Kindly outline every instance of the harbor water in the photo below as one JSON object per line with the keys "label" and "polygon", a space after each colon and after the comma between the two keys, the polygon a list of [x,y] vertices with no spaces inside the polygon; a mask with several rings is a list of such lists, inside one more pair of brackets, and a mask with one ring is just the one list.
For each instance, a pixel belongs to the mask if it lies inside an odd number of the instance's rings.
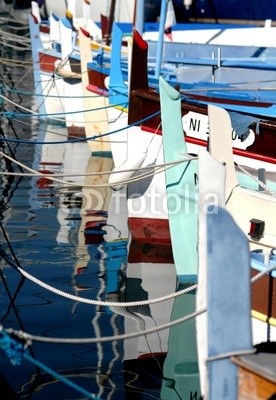
{"label": "harbor water", "polygon": [[[92,157],[85,140],[68,140],[66,128],[61,124],[51,124],[36,114],[30,53],[4,54],[3,61],[9,56],[11,61],[2,63],[1,137],[0,222],[1,247],[0,270],[1,275],[0,298],[0,316],[2,329],[0,359],[0,400],[19,400],[111,399],[184,399],[174,375],[174,365],[179,355],[179,328],[157,330],[158,326],[169,324],[171,319],[183,316],[181,299],[174,298],[152,304],[150,300],[174,293],[177,286],[171,246],[132,242],[128,230],[125,192],[112,191],[106,184],[108,176],[103,173],[113,169],[111,157]],[[18,342],[18,331],[25,332],[28,336]],[[198,393],[191,393],[193,399],[199,399]],[[154,333],[142,334],[151,328]],[[4,339],[9,342],[4,347]]]}

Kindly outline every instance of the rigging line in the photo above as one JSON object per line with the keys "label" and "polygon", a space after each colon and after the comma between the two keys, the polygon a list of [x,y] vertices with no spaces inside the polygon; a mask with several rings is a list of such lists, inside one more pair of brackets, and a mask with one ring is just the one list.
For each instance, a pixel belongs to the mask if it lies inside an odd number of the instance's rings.
{"label": "rigging line", "polygon": [[[40,107],[44,106],[46,107],[45,105],[47,98],[48,97],[43,95],[42,100],[42,102],[40,98],[39,101],[40,101],[39,104],[37,99],[35,100],[36,102],[36,112],[39,112]],[[41,82],[38,82],[34,84],[34,94],[33,99],[36,95],[36,91],[41,89],[36,89],[39,87],[40,83]]]}
{"label": "rigging line", "polygon": [[[160,371],[162,374],[162,368],[158,359],[155,355],[151,348],[150,341],[149,343],[148,337],[145,333],[145,341],[150,354],[151,354],[152,358],[155,360]],[[161,339],[159,329],[156,333],[157,335],[159,344],[160,352],[162,352],[162,341]],[[156,320],[152,317],[150,318],[153,320],[155,327],[158,327]]]}
{"label": "rigging line", "polygon": [[93,338],[68,338],[46,337],[35,335],[29,334],[26,332],[15,330],[11,328],[5,329],[2,326],[2,330],[9,335],[13,335],[21,340],[30,341],[42,342],[50,344],[80,344],[103,343],[108,342],[116,340],[126,340],[147,335],[163,330],[168,329],[172,327],[191,320],[204,313],[207,311],[206,308],[203,308],[185,316],[169,322],[170,323],[163,324],[156,327],[141,331],[118,335],[101,337]]}
{"label": "rigging line", "polygon": [[253,180],[258,183],[258,185],[262,187],[267,193],[274,197],[276,196],[276,193],[269,188],[265,183],[258,179],[259,178],[255,176],[245,169],[243,166],[236,163],[235,164],[237,167],[239,169],[246,175],[248,176]]}
{"label": "rigging line", "polygon": [[[45,77],[45,72],[44,75],[45,79],[39,79],[38,81],[34,81],[34,83],[47,83],[45,84],[49,83],[49,81],[53,80],[62,82],[63,80],[63,78],[57,75],[56,76],[54,72],[48,72],[48,73]],[[42,72],[43,74],[43,71]]]}
{"label": "rigging line", "polygon": [[3,322],[10,313],[10,309],[12,308],[21,329],[23,329],[23,325],[19,317],[19,314],[17,309],[15,305],[15,301],[19,292],[23,286],[23,285],[26,280],[22,275],[13,297],[9,289],[9,287],[6,281],[5,275],[4,275],[2,270],[0,267],[0,272],[1,280],[3,284],[7,294],[10,302],[6,312],[2,317],[1,319],[1,323],[3,323]]}
{"label": "rigging line", "polygon": [[[13,46],[6,42],[11,42],[11,43],[15,42],[22,46],[18,47],[22,50],[23,44],[25,45],[25,49],[26,49],[30,48],[30,44],[29,40],[25,40],[27,39],[26,37],[22,37],[18,35],[13,35],[15,36],[5,34],[4,38],[0,36],[1,39],[2,39],[2,43],[5,45],[12,47]],[[0,30],[0,35],[3,31],[1,32]]]}
{"label": "rigging line", "polygon": [[[59,92],[59,88],[56,82],[58,81],[53,73],[52,76],[50,80],[46,83],[46,85],[43,90],[43,91],[47,93],[43,93],[45,96],[43,103],[47,101],[48,96],[54,89],[57,94],[57,97],[59,101],[59,103],[58,103],[62,110],[62,113],[56,114],[59,115],[64,115],[65,113],[65,105],[63,104],[61,96]],[[33,116],[36,116],[34,115],[32,110],[29,110],[29,113],[33,114]],[[55,118],[55,120],[59,121],[62,119],[58,118]],[[48,114],[47,112],[47,118],[48,116],[49,115],[57,115],[55,114]],[[37,116],[40,116],[40,114],[35,115]],[[42,115],[41,115],[42,117],[44,116]],[[52,119],[54,119],[53,116]],[[61,118],[64,119],[64,118],[65,117]]]}
{"label": "rigging line", "polygon": [[[264,80],[259,80],[252,83],[252,81],[236,82],[231,82],[230,85],[239,85],[239,86],[217,87],[216,84],[213,85],[209,87],[201,87],[198,85],[195,87],[187,88],[180,86],[180,92],[183,96],[184,100],[185,98],[185,94],[188,93],[194,93],[201,92],[206,93],[214,91],[216,92],[220,92],[220,91],[224,92],[231,91],[235,92],[246,91],[257,91],[255,92],[262,91],[275,91],[275,86],[268,87],[247,87],[243,88],[242,85],[246,85],[251,84],[249,85],[264,83],[272,83],[275,85],[275,80],[271,79],[262,79]],[[180,85],[181,83],[185,85],[185,82],[179,82]]]}
{"label": "rigging line", "polygon": [[[70,134],[69,136],[68,132],[65,134],[54,131],[47,129],[44,128],[43,130],[40,126],[39,120],[38,122],[37,119],[35,125],[32,119],[29,123],[20,119],[14,118],[12,116],[12,112],[10,112],[9,110],[7,119],[10,121],[12,121],[17,124],[25,126],[25,127],[33,129],[33,128],[37,129],[37,128],[41,131],[45,132],[46,133],[50,133],[55,134],[62,137],[71,137],[71,135],[74,138],[78,137]],[[58,124],[56,125],[60,128],[68,129],[66,128],[63,123],[60,127],[60,124]],[[20,139],[18,139],[16,132],[14,132],[16,137],[17,137],[18,143],[20,143]],[[42,124],[45,124],[46,122],[47,121],[42,121]],[[52,143],[54,144],[55,142],[53,141]]]}
{"label": "rigging line", "polygon": [[20,365],[23,359],[25,359],[36,366],[38,369],[42,370],[52,376],[59,381],[63,383],[89,398],[95,400],[100,400],[100,398],[95,396],[95,395],[80,386],[67,378],[61,375],[44,364],[40,361],[34,358],[27,353],[28,343],[24,344],[24,345],[13,338],[13,337],[2,330],[1,335],[1,348],[5,351],[11,362],[15,365]]}
{"label": "rigging line", "polygon": [[30,40],[27,35],[29,33],[23,33],[21,32],[23,29],[26,30],[26,27],[17,27],[13,24],[12,30],[17,30],[18,33],[14,34],[11,33],[6,30],[0,30],[0,36],[3,41],[3,43],[6,43],[6,41],[14,42],[18,43],[22,45],[25,44],[29,49],[30,44]]}
{"label": "rigging line", "polygon": [[17,267],[18,271],[34,283],[56,294],[74,301],[97,306],[120,307],[134,307],[144,305],[154,304],[166,301],[184,294],[195,289],[198,285],[194,285],[186,289],[185,289],[166,295],[162,297],[148,300],[132,302],[110,302],[94,300],[77,296],[76,295],[72,295],[61,290],[53,287],[36,278],[24,270],[20,267]]}
{"label": "rigging line", "polygon": [[0,44],[4,45],[3,46],[12,48],[14,50],[21,51],[25,51],[23,52],[30,50],[30,46],[26,46],[24,49],[22,46],[18,46],[12,45],[6,42],[6,40],[2,41],[0,41]]}
{"label": "rigging line", "polygon": [[10,67],[14,67],[14,66],[18,67],[25,68],[25,66],[32,69],[33,63],[33,61],[31,57],[26,60],[16,60],[8,58],[3,57],[1,60],[3,65],[6,65]]}
{"label": "rigging line", "polygon": [[[0,225],[3,235],[11,253],[14,260],[16,264],[16,268],[20,268],[21,266],[21,265],[12,247],[5,230],[3,226],[1,219],[0,221]],[[0,251],[5,253],[2,247],[2,244],[0,244]],[[9,255],[8,257],[10,257]]]}
{"label": "rigging line", "polygon": [[[62,133],[48,129],[43,129],[39,127],[40,130],[45,132],[48,133],[54,133],[57,135],[61,136],[75,139],[79,137],[79,135],[78,134],[74,135],[74,133]],[[13,112],[7,111],[7,117],[9,117],[9,113],[10,114],[12,118],[6,118],[12,120],[17,123],[31,128],[33,127],[33,123],[24,121],[13,116],[14,114]],[[108,124],[115,124],[118,120],[127,118],[127,114],[122,111],[116,118],[117,119],[112,119],[108,120]],[[77,128],[76,127],[75,125],[76,123],[74,119],[72,120],[67,120],[67,125],[67,126],[61,126],[63,127],[67,130],[68,128],[73,129]],[[64,125],[65,124],[65,120],[60,118],[51,118],[52,120],[60,122]],[[83,126],[84,130],[86,125],[90,123],[90,121],[83,121],[84,127]],[[99,120],[97,121],[93,121],[96,122],[106,122],[103,120]],[[44,102],[39,104],[41,105],[44,103],[46,99],[44,99]],[[91,110],[86,110],[83,112],[88,112]],[[68,126],[71,122],[72,126]],[[67,114],[73,114],[71,112]],[[118,143],[117,139],[115,143]],[[122,141],[123,144],[126,141]],[[37,115],[33,115],[32,117]],[[66,140],[67,144],[68,140]],[[18,115],[20,114],[15,114]],[[46,114],[49,115],[51,114]],[[51,142],[54,143],[56,142]]]}
{"label": "rigging line", "polygon": [[[118,94],[114,93],[110,93],[106,94],[105,93],[104,89],[101,93],[95,93],[91,91],[93,94],[89,95],[74,95],[70,96],[70,99],[87,99],[92,99],[104,97],[107,98],[107,97],[111,98],[116,96]],[[33,97],[40,97],[59,98],[64,99],[68,98],[68,95],[61,95],[47,94],[47,97],[45,94],[41,93],[35,93],[26,91],[22,91],[17,89],[16,91],[24,93]],[[51,79],[35,81],[30,81],[36,85],[47,82],[46,83],[47,85],[51,82],[52,78]],[[55,79],[56,82],[59,79]],[[8,89],[5,86],[6,90]],[[16,80],[15,83],[17,83]]]}
{"label": "rigging line", "polygon": [[[16,164],[21,166],[26,169],[33,172],[28,174],[23,174],[26,176],[39,176],[47,177],[51,179],[57,177],[68,177],[91,176],[105,175],[116,174],[120,174],[126,172],[136,172],[138,168],[128,169],[124,169],[117,171],[112,170],[108,170],[97,172],[76,173],[64,174],[59,173],[49,174],[42,173],[33,169],[28,167],[27,165],[22,163],[0,151],[0,155]],[[161,169],[165,167],[172,167],[177,165],[188,161],[195,160],[199,157],[195,156],[192,156],[187,153],[186,157],[185,159],[183,153],[183,159],[181,160],[169,162],[167,163],[157,164],[153,167],[145,166],[140,167],[139,170],[143,170],[146,171],[153,168],[157,170]],[[0,175],[17,175],[22,176],[17,173],[11,173],[3,171],[0,171]]]}
{"label": "rigging line", "polygon": [[[2,191],[2,201],[5,206],[6,207],[18,187],[19,183],[21,182],[22,178],[20,178],[16,183],[13,188],[14,189],[11,189],[13,180],[7,180],[7,184],[5,186]],[[10,163],[7,163],[7,167],[10,168],[11,168]],[[7,194],[7,195],[5,195],[5,191]],[[5,202],[4,204],[4,200],[5,198]],[[11,194],[8,195],[8,193],[9,193]],[[3,216],[2,217],[3,219]]]}
{"label": "rigging line", "polygon": [[[13,309],[15,316],[20,327],[20,329],[24,330],[24,326],[22,321],[21,320],[19,313],[15,304],[15,301],[20,291],[23,287],[26,280],[26,278],[22,276],[13,295],[14,296],[12,296],[8,286],[4,275],[2,269],[0,269],[0,275],[10,301],[9,307],[7,309],[6,313],[2,316],[1,321],[2,324],[3,322],[9,314],[10,313],[10,309]],[[35,354],[33,349],[30,345],[29,350],[32,356],[35,357]],[[36,371],[39,372],[39,370]]]}
{"label": "rigging line", "polygon": [[[0,151],[0,154],[7,159],[10,159],[8,160],[16,163],[17,162],[15,152],[12,148],[10,144],[10,143],[5,142],[9,150],[11,155],[12,155],[12,158],[11,158],[3,152]],[[13,132],[16,138],[17,138],[17,134],[15,130],[13,125],[9,119],[8,121],[9,125]],[[3,136],[4,139],[5,137],[3,130],[1,128],[0,134],[4,135]],[[23,174],[23,169],[19,164],[19,169]],[[0,143],[2,140],[1,135],[0,137]],[[10,167],[12,168],[11,164]],[[13,160],[15,161],[12,161]]]}
{"label": "rigging line", "polygon": [[[8,86],[4,86],[5,90],[8,92],[13,92],[23,94],[27,96],[36,97],[37,97],[58,98],[56,99],[64,98],[68,98],[68,96],[64,95],[56,95],[48,94],[46,95],[42,93],[35,93],[32,91],[28,91],[20,89],[19,90],[15,88],[16,89],[11,88]],[[70,98],[75,99],[96,98],[104,96],[102,94],[98,94],[94,96],[91,94],[92,95],[87,95],[73,96],[75,95],[70,96]],[[44,82],[50,83],[48,82],[52,79],[45,81],[38,80],[40,81],[30,81],[30,83],[35,83],[33,84],[37,85]],[[116,94],[111,94],[108,96],[112,97],[116,96]],[[17,83],[17,81],[14,82]]]}
{"label": "rigging line", "polygon": [[[15,30],[19,31],[28,29],[28,23],[22,23],[22,21],[19,21],[18,17],[19,16],[15,17],[14,14],[10,20],[3,19],[7,22],[9,22],[13,23],[13,30]],[[1,28],[0,33],[1,34],[2,34],[5,36],[12,37],[16,40],[24,40],[30,42],[31,42],[29,35],[27,31],[23,36],[10,32],[6,31],[8,30],[2,30]],[[17,22],[21,22],[21,26],[16,26],[14,25],[14,21],[16,18]],[[11,12],[12,14],[12,9]]]}
{"label": "rigging line", "polygon": [[251,349],[243,350],[238,350],[224,353],[212,356],[209,356],[206,361],[208,363],[219,360],[224,360],[222,359],[230,358],[234,356],[243,355],[248,355],[255,354],[257,351],[256,347]]}
{"label": "rigging line", "polygon": [[35,365],[39,368],[55,378],[59,381],[65,384],[80,393],[84,395],[84,396],[94,400],[101,400],[101,399],[92,393],[88,391],[72,381],[48,367],[46,365],[39,361],[29,356],[28,354],[24,353],[23,356],[27,360]]}
{"label": "rigging line", "polygon": [[[119,181],[115,183],[91,184],[81,184],[83,185],[78,184],[78,187],[87,188],[97,188],[108,187],[113,188],[119,185],[126,185],[132,182],[136,182],[155,175],[162,172],[171,167],[171,166],[165,167],[157,165],[151,168],[147,166],[140,168],[140,170],[143,168],[146,172],[149,168],[150,170],[148,173],[144,173],[125,180]],[[37,172],[36,170],[34,174],[24,174],[25,176],[29,176],[42,177],[49,180],[60,183],[69,187],[71,186],[75,187],[76,183],[74,182],[62,180],[53,177],[55,176],[50,174],[45,174],[42,172]],[[90,173],[91,176],[108,174],[114,173],[111,171],[106,172],[96,173]],[[16,173],[1,173],[0,171],[0,175],[16,175]],[[175,162],[174,165],[185,162],[187,160],[180,160],[182,161]],[[30,168],[26,166],[23,167],[29,170],[34,171]],[[81,174],[82,177],[88,174]],[[122,173],[122,171],[117,171],[118,173]],[[75,176],[73,175],[67,175],[70,176]],[[134,172],[138,170],[135,169]]]}
{"label": "rigging line", "polygon": [[[15,305],[15,301],[26,280],[27,279],[23,276],[22,276],[14,293],[13,296],[12,296],[8,286],[4,275],[2,269],[0,269],[1,278],[7,293],[8,297],[10,301],[10,304],[6,312],[1,319],[2,323],[9,314],[11,307],[13,310],[19,325],[21,329],[24,329],[24,326],[19,315],[19,313],[16,306]],[[3,226],[1,220],[0,221],[0,225],[7,244],[12,255],[17,265],[21,266],[20,265],[19,261],[14,252],[10,242]],[[31,345],[30,351],[33,357],[35,356],[34,352]]]}
{"label": "rigging line", "polygon": [[257,274],[252,278],[251,279],[251,284],[253,284],[264,276],[274,271],[275,269],[276,271],[276,265],[272,265],[267,267],[262,271]]}
{"label": "rigging line", "polygon": [[25,72],[19,81],[16,81],[16,83],[22,83],[23,81],[26,82],[26,79],[25,78],[30,74],[32,74],[32,67],[30,66],[28,66],[28,70],[27,68]]}
{"label": "rigging line", "polygon": [[147,300],[132,302],[117,302],[99,301],[77,296],[63,291],[59,289],[53,287],[44,282],[30,274],[19,266],[14,264],[10,257],[4,250],[2,245],[0,245],[0,254],[11,267],[18,271],[24,276],[31,281],[41,287],[50,291],[51,292],[74,301],[91,305],[99,306],[118,307],[132,307],[144,305],[154,304],[166,301],[184,294],[191,291],[195,289],[197,285],[193,285],[188,288],[166,295],[160,298],[151,299]]}
{"label": "rigging line", "polygon": [[[162,297],[153,299],[135,302],[114,302],[98,301],[73,295],[65,292],[59,289],[53,287],[44,282],[30,274],[19,266],[14,264],[6,254],[1,245],[0,244],[0,249],[2,256],[9,264],[11,266],[20,272],[21,274],[34,283],[58,295],[62,296],[71,300],[87,304],[100,306],[119,307],[131,307],[139,305],[145,305],[154,304],[168,300],[179,296],[192,290],[196,289],[197,285],[191,285],[188,289],[184,289]],[[268,267],[264,270],[251,279],[251,285],[264,275],[275,269],[275,265]]]}
{"label": "rigging line", "polygon": [[4,39],[3,43],[6,43],[6,41],[13,42],[15,42],[21,44],[21,45],[25,43],[27,46],[28,48],[30,45],[30,40],[28,37],[15,34],[10,33],[10,31],[7,35],[7,32],[2,30],[0,30],[0,36],[1,34],[5,37],[2,38]]}
{"label": "rigging line", "polygon": [[[12,86],[12,88],[15,88],[15,84],[13,79],[11,71],[8,71],[7,67],[4,67],[4,72],[5,74],[8,78],[9,82]],[[20,95],[18,95],[18,97],[20,100],[21,102],[22,100],[22,99]],[[1,88],[1,93],[3,90],[3,88]],[[5,81],[4,78],[3,81]]]}
{"label": "rigging line", "polygon": [[[38,113],[36,113],[30,109],[28,109],[24,107],[19,104],[17,104],[11,100],[4,96],[0,94],[0,97],[4,100],[15,106],[20,109],[27,112],[28,113],[19,113],[15,115],[18,117],[31,117],[35,116],[42,117],[48,116],[46,117],[53,116],[64,115],[69,114],[69,115],[73,114],[77,114],[89,112],[94,112],[107,109],[112,108],[123,106],[124,106],[128,103],[125,102],[116,104],[108,104],[107,106],[90,109],[73,111],[69,112],[48,113],[44,114]],[[61,96],[58,96],[59,99],[61,99]],[[47,98],[47,94],[45,97]],[[48,89],[51,90],[52,88]]]}
{"label": "rigging line", "polygon": [[[109,136],[122,131],[141,124],[146,121],[151,119],[158,115],[160,115],[161,111],[158,111],[153,114],[138,121],[130,125],[128,125],[124,127],[119,128],[116,130],[98,135],[91,136],[84,138],[80,138],[73,140],[67,140],[66,142],[62,141],[58,142],[57,140],[54,144],[59,144],[72,143],[84,141],[91,140],[101,139],[102,137]],[[20,143],[24,143],[33,145],[42,144],[53,144],[53,142],[42,141],[40,142],[36,141],[24,140],[20,140]],[[9,139],[1,139],[0,137],[0,141],[16,142],[15,140]],[[39,117],[43,114],[38,114]]]}
{"label": "rigging line", "polygon": [[[5,176],[10,176],[33,177],[41,177],[58,182],[67,184],[68,186],[73,184],[75,187],[76,183],[72,182],[64,181],[57,180],[56,177],[71,177],[98,176],[116,174],[120,174],[126,172],[136,172],[138,169],[129,169],[117,171],[111,171],[113,170],[97,172],[92,172],[77,174],[78,173],[65,174],[55,173],[51,174],[37,171],[30,168],[23,164],[19,163],[26,169],[34,172],[31,173],[26,173],[24,174],[13,172],[0,171],[0,175]],[[79,184],[76,186],[81,187],[111,187],[115,186],[119,184],[132,182],[138,180],[144,179],[145,177],[149,177],[153,175],[161,172],[172,167],[187,161],[190,161],[190,158],[164,164],[159,164],[152,166],[148,166],[140,167],[138,171],[143,170],[145,171],[150,170],[149,173],[140,174],[139,176],[135,176],[126,180],[119,181],[110,185],[108,184],[83,185]],[[19,162],[12,160],[17,164]],[[9,157],[6,154],[5,157]],[[153,170],[155,172],[150,172]]]}
{"label": "rigging line", "polygon": [[[11,334],[18,337],[19,339],[27,341],[34,341],[50,343],[55,344],[77,344],[100,343],[107,342],[117,340],[122,340],[129,339],[146,335],[162,330],[167,329],[179,324],[193,319],[207,311],[205,307],[193,313],[170,322],[166,324],[160,325],[155,328],[151,328],[147,330],[143,330],[139,332],[135,332],[122,335],[111,336],[92,338],[63,338],[45,337],[34,335],[29,334],[25,332],[15,330],[11,328],[7,329],[1,329],[8,334]],[[182,292],[188,293],[188,291],[194,290],[197,285],[193,285],[187,289],[174,293],[178,294]],[[145,303],[142,301],[139,303]],[[122,306],[125,303],[121,303]]]}
{"label": "rigging line", "polygon": [[[3,11],[4,15],[1,15],[0,19],[1,23],[1,24],[8,25],[10,24],[8,23],[14,23],[14,19],[15,20],[22,26],[17,29],[26,29],[27,25],[26,23],[21,21],[16,14],[13,17],[12,14],[13,10],[8,8],[8,7],[1,2],[1,14]],[[6,15],[7,13],[7,17]],[[5,2],[6,4],[6,1]]]}
{"label": "rigging line", "polygon": [[[75,138],[79,137],[77,135],[75,136],[72,134],[69,135],[67,132],[65,133],[58,132],[54,130],[46,129],[41,127],[41,124],[39,124],[39,131],[43,132],[46,134],[48,133],[57,135],[58,136],[66,138],[69,137]],[[29,128],[33,128],[37,129],[37,126],[34,127],[33,125],[34,125],[33,123],[29,123],[25,121],[21,120],[16,120],[18,119],[14,118],[13,121],[18,123],[19,124],[26,126]],[[61,127],[67,130],[67,127],[63,127],[63,126]],[[55,144],[54,140],[52,143]],[[45,121],[44,124],[45,126]]]}

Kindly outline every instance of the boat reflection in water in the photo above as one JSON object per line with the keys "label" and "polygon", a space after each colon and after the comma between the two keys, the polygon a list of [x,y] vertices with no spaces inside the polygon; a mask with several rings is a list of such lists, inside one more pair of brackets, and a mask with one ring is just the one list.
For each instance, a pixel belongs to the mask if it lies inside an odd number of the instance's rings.
{"label": "boat reflection in water", "polygon": [[[125,317],[124,325],[126,333],[150,329],[158,326],[165,325],[194,311],[195,303],[195,291],[162,302],[164,296],[174,293],[177,289],[177,278],[170,244],[164,244],[130,241],[126,274],[126,284],[124,300],[129,302],[156,299],[161,299],[155,304],[130,307],[120,311]],[[124,348],[124,364],[126,370],[130,370],[134,367],[138,370],[140,386],[146,390],[153,389],[153,381],[161,385],[161,399],[168,400],[187,398],[200,399],[199,380],[196,343],[194,332],[194,321],[193,320],[176,325],[168,329],[161,330],[154,333],[125,341]],[[184,289],[184,285],[179,285],[178,290]]]}
{"label": "boat reflection in water", "polygon": [[[127,265],[124,297],[123,301],[131,303],[132,302],[138,303],[138,305],[121,308],[117,311],[124,315],[124,326],[126,334],[147,330],[166,324],[170,321],[174,300],[173,298],[162,302],[163,297],[175,292],[176,282],[176,275],[173,262],[171,245],[130,241],[128,248],[128,260]],[[168,343],[169,329],[159,331],[126,340],[124,341],[124,361],[125,377],[126,383],[132,380],[131,387],[140,394],[145,393],[156,396],[156,392],[160,392],[163,374],[163,364],[167,354],[168,348]],[[160,299],[160,301],[153,304],[139,305],[140,302],[154,299]]]}
{"label": "boat reflection in water", "polygon": [[[177,279],[170,243],[151,243],[132,240],[129,236],[127,221],[127,209],[125,189],[118,191],[112,191],[108,188],[94,188],[84,186],[81,191],[82,195],[76,263],[74,267],[73,280],[76,293],[89,289],[89,272],[85,270],[97,260],[99,267],[99,279],[100,283],[96,299],[114,302],[130,303],[127,307],[121,306],[96,307],[95,312],[92,316],[91,323],[96,336],[127,334],[144,331],[166,324],[194,310],[195,293],[193,293],[163,301],[163,297],[175,292],[177,288]],[[122,361],[126,397],[134,394],[151,393],[155,395],[161,391],[162,399],[180,398],[182,392],[190,394],[196,399],[201,397],[194,389],[198,381],[198,368],[191,356],[196,354],[193,324],[186,322],[170,329],[166,329],[128,339],[121,344],[115,340],[110,344],[97,343],[97,373],[95,377],[98,388],[97,395],[112,394],[118,389],[118,373],[115,381],[112,377]],[[102,172],[112,169],[107,160],[91,156],[87,171]],[[108,176],[103,174],[93,179],[93,184],[107,182]],[[108,314],[111,325],[108,329],[102,325]],[[158,302],[151,304],[138,304],[141,302],[160,298]],[[92,185],[91,177],[85,181],[84,185]],[[80,304],[76,303],[73,308],[75,313]],[[133,307],[131,303],[136,303]]]}
{"label": "boat reflection in water", "polygon": [[[131,241],[129,248],[128,261],[126,273],[126,278],[125,301],[130,302],[137,302],[145,300],[160,299],[156,304],[142,305],[126,308],[125,331],[127,334],[136,330],[147,330],[169,322],[173,305],[173,299],[162,301],[162,297],[175,292],[176,282],[176,277],[170,245],[145,243]],[[167,350],[168,334],[168,330],[162,330],[155,333],[128,340],[125,344],[125,360],[138,358],[148,353],[155,354],[166,354]]]}
{"label": "boat reflection in water", "polygon": [[[168,324],[171,320],[189,313],[192,306],[188,302],[194,302],[194,293],[185,297],[173,298],[163,301],[163,297],[175,292],[177,284],[176,272],[170,243],[152,243],[135,241],[128,237],[126,195],[122,188],[119,193],[112,191],[109,201],[108,211],[104,214],[98,212],[98,221],[82,223],[86,243],[96,245],[102,277],[102,284],[98,292],[98,299],[114,302],[130,303],[128,307],[109,306],[106,312],[112,315],[114,335],[120,334],[118,327],[118,317],[123,317],[123,331],[126,335],[147,330]],[[122,358],[126,399],[135,393],[140,397],[144,393],[155,395],[162,388],[162,398],[169,399],[181,392],[181,372],[176,365],[181,365],[182,358],[187,363],[184,349],[180,353],[181,339],[185,328],[185,339],[190,329],[189,324],[185,323],[170,329],[165,329],[137,337],[126,339],[123,343],[123,352],[120,357],[119,351],[120,347],[116,341],[109,348],[109,355],[103,354],[107,347],[97,343],[98,365],[98,371],[104,371],[105,383],[101,374],[96,377],[99,389],[98,395],[102,395],[105,385],[112,382],[111,376],[118,367],[118,359]],[[98,307],[91,321],[95,331],[99,337],[104,335],[105,331],[102,326],[103,311],[102,307]],[[159,298],[161,300],[152,304],[138,304],[142,302]],[[76,270],[75,278],[80,288],[81,274]],[[182,345],[190,350],[194,342],[193,337],[190,343],[186,342]],[[82,211],[82,217],[88,221],[89,213]],[[108,357],[109,361],[107,369],[103,369]],[[189,385],[185,376],[185,385]],[[196,381],[198,377],[196,369]],[[188,392],[194,393],[192,389]]]}
{"label": "boat reflection in water", "polygon": [[[174,299],[162,301],[163,296],[174,293],[176,286],[176,273],[173,262],[171,246],[164,244],[160,245],[133,241],[128,236],[126,195],[124,188],[119,192],[111,192],[109,188],[105,188],[97,193],[102,193],[102,198],[108,198],[108,202],[104,202],[105,206],[97,210],[95,205],[86,210],[88,202],[83,201],[81,212],[82,219],[79,238],[83,235],[83,247],[87,246],[92,264],[94,259],[98,259],[100,285],[96,299],[111,302],[130,303],[161,298],[160,302],[153,304],[117,307],[119,306],[97,307],[91,321],[95,335],[99,338],[108,334],[118,335],[123,333],[129,334],[155,328],[170,321]],[[167,354],[169,329],[125,340],[121,345],[116,339],[110,345],[97,343],[97,368],[99,372],[95,377],[98,387],[98,397],[108,390],[110,395],[118,388],[118,367],[122,370],[126,395],[136,393],[150,392],[155,395],[159,392],[162,382],[162,374],[163,362]],[[80,263],[84,257],[77,257],[80,259],[76,265],[74,276],[74,285],[77,291],[88,290],[86,268]],[[91,193],[96,189],[83,188],[82,192],[85,199],[92,198]],[[103,320],[108,316],[111,324],[109,328],[103,326]],[[123,369],[118,366],[123,362]],[[104,196],[107,191],[110,196]],[[116,384],[114,380],[114,373],[116,377]],[[76,302],[74,312],[78,305]]]}
{"label": "boat reflection in water", "polygon": [[[52,143],[36,146],[32,165],[35,170],[49,174],[61,173],[64,184],[42,177],[31,178],[28,186],[22,187],[21,202],[15,205],[24,213],[15,212],[9,216],[14,224],[7,227],[10,237],[15,237],[13,227],[23,218],[20,240],[14,247],[23,265],[28,264],[30,273],[56,288],[79,297],[72,301],[43,290],[38,291],[26,284],[21,287],[20,294],[24,300],[23,305],[19,302],[21,320],[25,331],[45,336],[45,332],[54,337],[94,337],[99,338],[139,332],[166,324],[176,317],[175,310],[184,316],[186,306],[179,298],[162,301],[163,296],[176,292],[177,280],[170,244],[155,244],[130,240],[128,230],[126,196],[123,188],[118,192],[104,186],[109,176],[103,173],[111,169],[112,158],[91,156],[85,143],[72,143],[56,144],[62,137],[58,136],[66,128],[41,125],[37,140]],[[174,362],[180,362],[174,351],[180,353],[175,333],[176,329],[180,332],[186,325],[182,324],[172,330],[166,329],[122,341],[115,338],[112,342],[83,345],[56,345],[54,352],[52,345],[45,343],[36,345],[36,358],[45,364],[102,398],[122,399],[122,395],[132,399],[150,395],[159,399],[162,384],[164,364],[163,398],[173,399],[172,394],[180,390],[176,383]],[[58,382],[56,378],[30,367],[18,367],[18,373],[14,377],[14,368],[7,359],[3,359],[1,372],[17,393],[29,395],[35,390],[38,399],[54,397],[48,396],[55,390],[55,398],[64,398],[70,396],[70,390]],[[82,304],[81,297],[100,301],[133,302],[156,299],[161,300],[153,304],[118,307]],[[3,295],[3,310],[9,306]],[[15,328],[17,323],[11,319],[10,325]],[[26,202],[28,217],[25,222]],[[10,269],[5,267],[5,273],[10,274]],[[103,187],[92,187],[96,184],[103,184]]]}
{"label": "boat reflection in water", "polygon": [[[197,349],[194,328],[194,320],[192,319],[174,326],[170,328],[170,333],[168,345],[168,350],[164,365],[163,374],[163,381],[161,391],[161,396],[162,400],[190,399],[197,400],[201,399],[200,395],[199,374],[197,358]],[[193,313],[195,308],[195,290],[175,298],[171,318],[172,322],[173,321]],[[185,289],[182,285],[178,289]]]}

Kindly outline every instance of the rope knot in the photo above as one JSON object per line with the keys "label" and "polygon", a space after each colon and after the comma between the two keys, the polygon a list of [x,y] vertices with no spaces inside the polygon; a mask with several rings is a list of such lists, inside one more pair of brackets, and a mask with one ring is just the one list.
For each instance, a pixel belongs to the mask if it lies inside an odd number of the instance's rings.
{"label": "rope knot", "polygon": [[15,113],[10,111],[6,111],[5,114],[5,115],[7,118],[8,119],[14,119],[15,117]]}
{"label": "rope knot", "polygon": [[24,344],[14,340],[8,335],[4,332],[2,332],[4,331],[0,332],[0,346],[9,358],[12,365],[16,366],[21,364],[22,362],[23,355],[25,351],[25,346]]}

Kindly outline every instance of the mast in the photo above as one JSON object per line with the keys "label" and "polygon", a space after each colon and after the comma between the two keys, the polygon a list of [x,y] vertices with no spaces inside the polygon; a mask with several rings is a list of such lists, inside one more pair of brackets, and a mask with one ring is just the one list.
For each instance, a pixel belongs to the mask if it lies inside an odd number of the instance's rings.
{"label": "mast", "polygon": [[161,5],[160,17],[159,28],[159,35],[157,48],[156,63],[155,78],[159,78],[161,67],[162,58],[163,50],[164,34],[166,21],[167,9],[167,2],[171,0],[162,0]]}
{"label": "mast", "polygon": [[135,28],[139,33],[142,37],[144,25],[144,0],[136,0],[135,5],[135,19],[134,24],[135,22]]}
{"label": "mast", "polygon": [[109,14],[107,30],[106,37],[106,45],[110,45],[111,40],[111,36],[112,26],[114,21],[114,17],[116,2],[116,0],[111,0],[111,2]]}

